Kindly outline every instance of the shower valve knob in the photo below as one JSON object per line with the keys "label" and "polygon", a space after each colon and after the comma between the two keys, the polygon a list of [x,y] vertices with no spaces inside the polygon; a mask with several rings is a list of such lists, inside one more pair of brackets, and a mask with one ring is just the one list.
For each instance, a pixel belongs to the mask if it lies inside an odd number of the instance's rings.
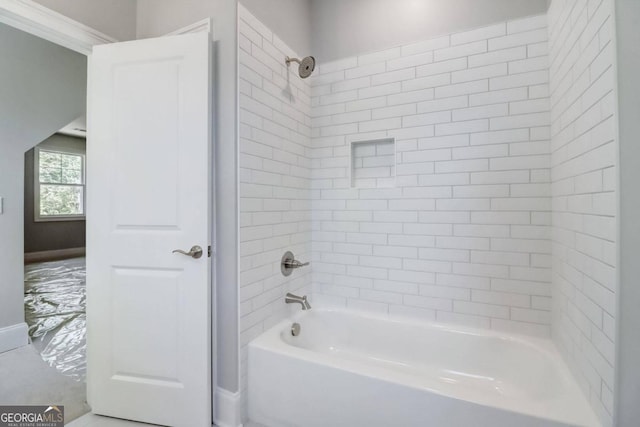
{"label": "shower valve knob", "polygon": [[307,262],[303,263],[295,259],[295,257],[291,251],[287,251],[283,256],[281,260],[281,271],[284,276],[289,276],[293,270],[302,267],[307,266],[311,263]]}

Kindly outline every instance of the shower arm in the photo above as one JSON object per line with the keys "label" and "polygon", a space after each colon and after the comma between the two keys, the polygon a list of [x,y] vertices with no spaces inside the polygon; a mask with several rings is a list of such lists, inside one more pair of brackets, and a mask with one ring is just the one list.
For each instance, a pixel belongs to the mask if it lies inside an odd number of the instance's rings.
{"label": "shower arm", "polygon": [[290,65],[291,62],[295,62],[301,65],[301,60],[297,58],[291,58],[288,56],[286,56],[285,61],[287,65]]}

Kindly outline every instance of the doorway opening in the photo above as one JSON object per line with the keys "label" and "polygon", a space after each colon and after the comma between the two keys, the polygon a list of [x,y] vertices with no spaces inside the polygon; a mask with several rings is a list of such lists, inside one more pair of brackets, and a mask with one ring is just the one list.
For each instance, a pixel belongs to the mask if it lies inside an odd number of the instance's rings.
{"label": "doorway opening", "polygon": [[[4,405],[58,405],[64,407],[65,420],[70,421],[88,412],[86,386],[82,374],[69,375],[71,371],[62,368],[74,359],[77,367],[84,367],[82,338],[74,345],[72,336],[84,336],[83,328],[77,326],[84,315],[84,280],[78,280],[83,261],[77,259],[73,266],[74,274],[61,274],[70,256],[84,256],[85,236],[84,217],[84,178],[86,170],[85,145],[84,118],[87,100],[87,56],[20,29],[0,23],[0,48],[4,55],[0,70],[3,80],[3,96],[0,105],[1,114],[0,141],[2,145],[0,195],[4,202],[0,214],[2,257],[0,267],[3,277],[3,296],[0,301],[1,330],[7,324],[21,333],[11,336],[3,335],[0,357],[0,402]],[[62,332],[72,326],[76,329],[75,334]],[[60,244],[70,239],[77,241],[65,246]],[[52,348],[65,352],[53,354]],[[57,266],[43,263],[60,262]]]}
{"label": "doorway opening", "polygon": [[24,224],[25,274],[25,317],[33,344],[45,361],[64,375],[79,381],[86,380],[86,265],[85,261],[86,233],[85,209],[86,191],[86,141],[85,118],[81,117],[25,153]]}
{"label": "doorway opening", "polygon": [[25,153],[24,206],[24,246],[25,256],[24,295],[25,317],[31,342],[31,351],[36,353],[45,364],[55,372],[47,386],[38,388],[38,398],[43,399],[59,386],[58,394],[62,392],[68,420],[90,411],[86,399],[86,223],[86,118],[82,116]]}

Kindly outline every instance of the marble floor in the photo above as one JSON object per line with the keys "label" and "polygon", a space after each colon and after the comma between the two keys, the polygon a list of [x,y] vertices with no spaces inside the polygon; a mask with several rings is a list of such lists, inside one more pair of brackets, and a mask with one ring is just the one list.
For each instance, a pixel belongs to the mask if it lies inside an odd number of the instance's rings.
{"label": "marble floor", "polygon": [[[68,427],[145,427],[152,426],[151,424],[147,424],[101,416],[89,413],[66,425]],[[244,424],[244,427],[267,427],[265,425],[249,422]]]}
{"label": "marble floor", "polygon": [[48,405],[53,404],[64,405],[66,419],[76,419],[91,410],[85,402],[86,398],[85,383],[61,374],[60,372],[43,361],[40,355],[33,345],[29,345],[0,354],[0,405]]}
{"label": "marble floor", "polygon": [[65,425],[71,427],[139,427],[152,426],[149,424],[140,423],[119,419],[101,416],[89,413]]}
{"label": "marble floor", "polygon": [[[33,346],[29,345],[21,348],[0,354],[0,376],[3,380],[0,389],[0,405],[21,404],[42,404],[55,403],[64,405],[66,418],[73,420],[65,425],[72,427],[147,427],[152,425],[113,418],[87,413],[90,409],[85,402],[85,384],[63,375],[45,363]],[[257,423],[246,422],[243,427],[267,427]]]}

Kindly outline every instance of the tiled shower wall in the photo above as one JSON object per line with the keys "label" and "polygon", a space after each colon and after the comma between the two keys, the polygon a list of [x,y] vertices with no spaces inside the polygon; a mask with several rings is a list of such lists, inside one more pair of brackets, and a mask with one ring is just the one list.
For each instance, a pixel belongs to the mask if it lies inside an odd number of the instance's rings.
{"label": "tiled shower wall", "polygon": [[307,81],[300,79],[297,74],[297,67],[287,68],[284,62],[285,56],[296,56],[280,39],[243,7],[239,5],[240,143],[240,292],[241,363],[242,389],[246,391],[247,355],[248,342],[288,315],[290,307],[284,304],[284,295],[289,291],[303,293],[311,293],[311,275],[308,269],[303,269],[286,278],[280,273],[280,260],[285,251],[290,250],[302,261],[311,258],[311,161],[309,154],[311,144],[310,113],[310,87]]}
{"label": "tiled shower wall", "polygon": [[552,141],[553,246],[553,332],[554,338],[604,424],[612,425],[614,378],[614,347],[616,307],[616,232],[617,146],[616,137],[614,61],[612,0],[554,0],[549,10]]}
{"label": "tiled shower wall", "polygon": [[[543,335],[549,335],[551,301],[550,176],[547,20],[543,15],[481,28],[320,65],[318,73],[312,79],[312,110],[314,301],[361,310]],[[352,143],[390,139],[395,139],[395,182],[391,185],[352,187],[350,176]]]}
{"label": "tiled shower wall", "polygon": [[246,384],[246,343],[289,313],[282,300],[287,291],[311,293],[311,270],[301,270],[286,280],[278,270],[282,252],[292,250],[304,261],[313,256],[313,304],[340,306],[392,315],[466,324],[540,335],[552,334],[605,425],[611,425],[614,356],[616,203],[616,158],[611,0],[553,0],[548,17],[540,16],[495,25],[329,63],[321,63],[313,78],[303,81],[283,65],[283,57],[294,53],[273,33],[240,6],[241,329],[243,389]]}

